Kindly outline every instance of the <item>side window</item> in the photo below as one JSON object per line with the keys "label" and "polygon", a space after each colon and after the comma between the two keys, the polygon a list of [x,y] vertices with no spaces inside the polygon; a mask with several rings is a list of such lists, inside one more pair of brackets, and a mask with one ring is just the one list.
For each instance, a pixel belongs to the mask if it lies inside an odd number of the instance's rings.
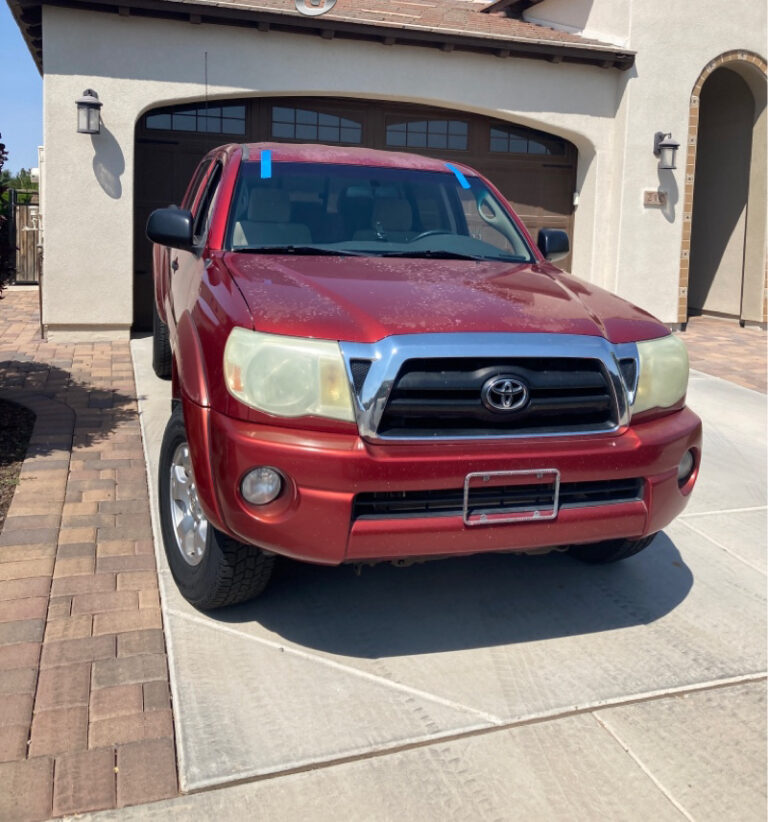
{"label": "side window", "polygon": [[478,199],[470,189],[460,189],[459,196],[462,208],[470,236],[488,243],[505,251],[526,256],[528,252],[510,219],[495,200],[487,192]]}
{"label": "side window", "polygon": [[180,207],[188,210],[192,210],[195,198],[201,185],[207,174],[211,164],[211,160],[207,158],[200,162],[186,191]]}
{"label": "side window", "polygon": [[205,191],[199,201],[194,217],[193,239],[194,245],[201,245],[207,235],[213,213],[221,177],[221,164],[217,162],[210,175]]}

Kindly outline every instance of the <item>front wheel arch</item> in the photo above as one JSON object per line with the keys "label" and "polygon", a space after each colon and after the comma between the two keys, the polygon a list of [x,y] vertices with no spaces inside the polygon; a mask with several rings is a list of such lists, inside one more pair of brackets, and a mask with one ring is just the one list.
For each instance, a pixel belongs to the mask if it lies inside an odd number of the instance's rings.
{"label": "front wheel arch", "polygon": [[[272,573],[275,557],[266,553],[256,546],[245,544],[230,537],[207,522],[203,550],[194,563],[185,560],[179,536],[179,523],[183,516],[173,516],[172,512],[176,503],[172,486],[172,472],[180,467],[174,460],[188,441],[181,407],[176,405],[167,424],[161,448],[158,473],[160,520],[162,539],[171,572],[181,593],[192,605],[203,610],[218,608],[252,599],[264,590]],[[189,482],[194,482],[194,471],[184,468]]]}
{"label": "front wheel arch", "polygon": [[206,366],[198,333],[190,314],[186,311],[181,317],[178,324],[174,357],[177,373],[177,381],[191,401],[199,406],[206,407],[210,406],[210,399]]}

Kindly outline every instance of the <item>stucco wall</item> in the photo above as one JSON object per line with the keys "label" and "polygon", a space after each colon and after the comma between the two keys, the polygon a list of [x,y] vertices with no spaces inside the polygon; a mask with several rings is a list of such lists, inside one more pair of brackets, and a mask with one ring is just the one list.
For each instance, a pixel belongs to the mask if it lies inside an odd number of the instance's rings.
{"label": "stucco wall", "polygon": [[[223,26],[209,26],[44,7],[45,118],[45,218],[46,224],[44,321],[55,336],[74,326],[104,325],[104,333],[129,326],[131,314],[134,123],[143,112],[156,105],[203,98],[204,90],[204,52],[208,52],[209,97],[267,94],[330,95],[390,99],[452,107],[508,119],[562,135],[575,142],[580,152],[578,179],[581,200],[576,214],[574,271],[590,280],[611,285],[610,236],[603,216],[596,233],[596,216],[615,214],[613,130],[620,73],[589,66],[564,68],[547,62],[443,52],[421,48],[365,44]],[[88,87],[96,89],[102,102],[102,134],[92,137],[76,133],[74,100]]]}
{"label": "stucco wall", "polygon": [[544,0],[528,10],[525,15],[526,19],[532,22],[540,22],[562,30],[578,33],[590,38],[626,47],[629,41],[633,0],[625,0],[621,3],[614,0]]}

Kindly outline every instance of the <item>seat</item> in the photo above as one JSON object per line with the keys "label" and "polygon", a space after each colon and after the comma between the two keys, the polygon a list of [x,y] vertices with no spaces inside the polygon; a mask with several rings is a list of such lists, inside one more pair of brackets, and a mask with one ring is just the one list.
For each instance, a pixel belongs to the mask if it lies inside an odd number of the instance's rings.
{"label": "seat", "polygon": [[312,242],[310,230],[306,224],[290,221],[291,203],[287,192],[276,189],[254,188],[250,194],[246,220],[236,221],[233,234],[233,243],[234,247],[247,246],[307,244]]}
{"label": "seat", "polygon": [[373,198],[370,187],[352,185],[341,191],[338,202],[338,215],[342,222],[343,237],[345,240],[354,239],[359,231],[364,231],[370,229],[373,206]]}
{"label": "seat", "polygon": [[379,198],[374,200],[372,214],[372,227],[355,232],[354,239],[359,240],[382,239],[392,242],[408,242],[416,233],[412,230],[413,220],[413,213],[410,203],[406,200],[398,198]]}
{"label": "seat", "polygon": [[344,239],[340,215],[326,213],[322,202],[304,201],[297,201],[291,203],[291,222],[303,224],[309,228],[313,243],[335,243]]}

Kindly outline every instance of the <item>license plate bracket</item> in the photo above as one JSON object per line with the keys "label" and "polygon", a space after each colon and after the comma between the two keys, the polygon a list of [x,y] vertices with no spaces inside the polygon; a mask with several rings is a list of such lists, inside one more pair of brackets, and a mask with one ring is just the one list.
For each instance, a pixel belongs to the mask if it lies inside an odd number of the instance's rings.
{"label": "license plate bracket", "polygon": [[530,470],[475,472],[466,475],[464,483],[463,506],[463,521],[468,526],[553,520],[557,517],[559,505],[560,472],[552,467]]}

